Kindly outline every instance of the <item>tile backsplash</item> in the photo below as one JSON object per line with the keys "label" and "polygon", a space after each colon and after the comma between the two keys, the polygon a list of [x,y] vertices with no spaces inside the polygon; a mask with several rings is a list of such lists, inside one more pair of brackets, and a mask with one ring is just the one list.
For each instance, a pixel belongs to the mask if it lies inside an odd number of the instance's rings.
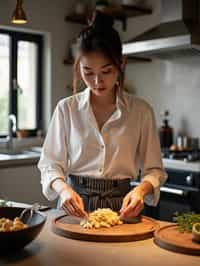
{"label": "tile backsplash", "polygon": [[176,135],[180,133],[187,135],[191,137],[196,137],[200,138],[200,52],[199,55],[192,56],[173,56],[172,58],[163,60],[159,59],[155,59],[150,63],[134,63],[127,65],[126,74],[126,82],[128,90],[135,93],[136,95],[145,99],[153,106],[156,117],[158,128],[161,124],[161,118],[160,113],[169,108],[171,115],[171,119],[170,123],[174,130]]}

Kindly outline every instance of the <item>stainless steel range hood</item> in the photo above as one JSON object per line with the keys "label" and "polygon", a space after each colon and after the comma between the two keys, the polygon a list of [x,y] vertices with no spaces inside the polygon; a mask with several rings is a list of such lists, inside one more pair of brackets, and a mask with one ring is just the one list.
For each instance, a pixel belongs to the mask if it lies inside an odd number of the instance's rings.
{"label": "stainless steel range hood", "polygon": [[[200,0],[176,0],[172,1],[166,0],[161,0],[162,6],[161,19],[162,23],[158,26],[127,42],[123,44],[123,54],[128,55],[132,55],[140,57],[167,57],[172,55],[176,56],[183,55],[194,55],[198,54],[200,57],[200,22],[199,24],[200,16]],[[166,15],[166,9],[168,14]]]}

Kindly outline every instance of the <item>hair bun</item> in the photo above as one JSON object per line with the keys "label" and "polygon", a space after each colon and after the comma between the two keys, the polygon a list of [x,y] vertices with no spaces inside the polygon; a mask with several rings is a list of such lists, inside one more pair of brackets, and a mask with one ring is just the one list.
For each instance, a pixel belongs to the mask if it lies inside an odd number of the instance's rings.
{"label": "hair bun", "polygon": [[114,19],[109,15],[105,13],[98,10],[96,10],[93,14],[91,20],[89,22],[89,26],[91,26],[95,29],[99,31],[105,31],[113,27],[114,21]]}

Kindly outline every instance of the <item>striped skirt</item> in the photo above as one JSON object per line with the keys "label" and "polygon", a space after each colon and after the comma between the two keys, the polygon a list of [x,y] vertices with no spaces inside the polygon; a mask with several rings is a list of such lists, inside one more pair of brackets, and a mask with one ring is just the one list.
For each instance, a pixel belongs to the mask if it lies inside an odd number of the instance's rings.
{"label": "striped skirt", "polygon": [[121,207],[124,197],[131,189],[130,183],[130,179],[115,180],[103,179],[99,179],[81,176],[69,175],[67,182],[71,185],[74,190],[80,195],[83,200],[84,204],[85,210],[89,212],[96,210],[98,208],[110,208],[115,211],[119,211]]}

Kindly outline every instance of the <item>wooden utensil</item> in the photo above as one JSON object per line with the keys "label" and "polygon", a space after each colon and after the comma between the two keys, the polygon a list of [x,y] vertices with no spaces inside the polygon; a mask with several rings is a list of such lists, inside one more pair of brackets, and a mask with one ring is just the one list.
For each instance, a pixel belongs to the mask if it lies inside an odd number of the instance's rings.
{"label": "wooden utensil", "polygon": [[176,224],[171,224],[173,225],[167,225],[160,228],[155,231],[154,238],[154,242],[159,246],[165,249],[176,252],[181,253],[196,255],[200,255],[200,244],[194,241],[192,235],[192,233],[185,233],[187,232],[181,233],[178,229],[178,228]]}
{"label": "wooden utensil", "polygon": [[135,224],[124,224],[115,226],[108,228],[90,229],[86,229],[80,226],[80,218],[72,216],[63,215],[58,217],[52,221],[52,230],[57,234],[66,237],[74,239],[89,241],[102,242],[124,242],[141,240],[152,237],[154,232],[159,226],[157,222],[153,219],[142,215],[140,222]]}

